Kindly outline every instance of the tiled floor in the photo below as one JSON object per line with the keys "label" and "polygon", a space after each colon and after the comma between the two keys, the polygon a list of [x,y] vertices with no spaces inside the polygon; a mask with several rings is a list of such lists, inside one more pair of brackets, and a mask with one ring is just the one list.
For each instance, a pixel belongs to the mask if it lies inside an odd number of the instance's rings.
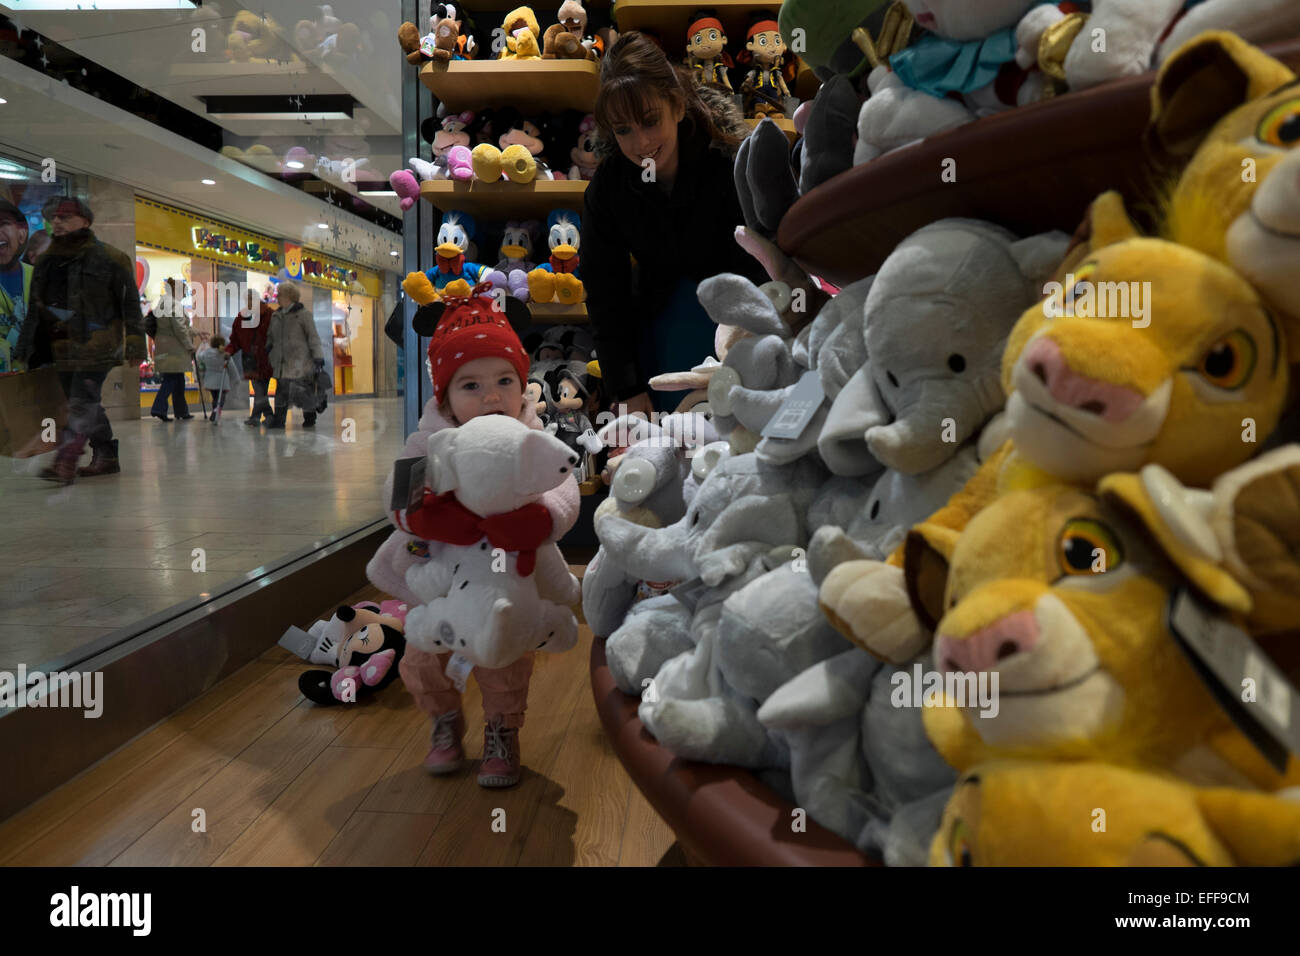
{"label": "tiled floor", "polygon": [[115,424],[123,470],[120,475],[80,480],[66,489],[32,477],[53,457],[0,462],[0,670],[12,670],[21,662],[33,669],[110,631],[192,598],[273,559],[383,515],[382,486],[405,440],[400,399],[359,399],[333,404],[319,419],[314,431],[301,428],[301,412],[294,411],[285,432],[245,427],[238,412],[229,409],[219,426],[204,421],[196,405],[193,421],[164,423],[150,418]]}

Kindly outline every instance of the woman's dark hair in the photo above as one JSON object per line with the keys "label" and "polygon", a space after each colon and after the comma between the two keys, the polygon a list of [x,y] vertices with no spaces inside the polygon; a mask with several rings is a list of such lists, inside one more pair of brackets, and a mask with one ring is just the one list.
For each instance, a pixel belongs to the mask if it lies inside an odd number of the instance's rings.
{"label": "woman's dark hair", "polygon": [[734,149],[742,140],[735,132],[720,127],[712,110],[701,96],[698,82],[690,69],[673,64],[659,46],[639,31],[631,31],[621,35],[603,59],[600,74],[601,83],[594,114],[600,132],[611,143],[615,141],[613,126],[623,122],[640,122],[660,96],[673,106],[684,108],[684,121],[691,130],[704,129],[711,141],[723,143]]}

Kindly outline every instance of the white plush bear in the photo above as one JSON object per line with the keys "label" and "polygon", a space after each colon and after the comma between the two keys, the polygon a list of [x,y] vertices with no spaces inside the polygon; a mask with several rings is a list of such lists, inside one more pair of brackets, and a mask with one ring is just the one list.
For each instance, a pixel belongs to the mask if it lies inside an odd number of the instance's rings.
{"label": "white plush bear", "polygon": [[424,505],[407,515],[414,525],[421,522],[421,537],[429,541],[430,560],[407,570],[407,585],[424,603],[408,612],[406,640],[428,653],[454,652],[478,667],[493,669],[509,666],[531,650],[565,651],[577,642],[577,622],[569,606],[581,599],[580,587],[554,543],[542,545],[551,532],[550,513],[538,502],[542,494],[570,479],[579,457],[559,439],[502,415],[485,415],[429,437]]}
{"label": "white plush bear", "polygon": [[1015,60],[1018,50],[1016,28],[1031,9],[1044,5],[1042,0],[902,0],[927,35],[874,70],[867,79],[871,95],[862,105],[858,119],[858,141],[854,155],[854,164],[867,162],[886,152],[969,122],[977,117],[1040,99],[1043,88],[1042,76],[1024,70]]}

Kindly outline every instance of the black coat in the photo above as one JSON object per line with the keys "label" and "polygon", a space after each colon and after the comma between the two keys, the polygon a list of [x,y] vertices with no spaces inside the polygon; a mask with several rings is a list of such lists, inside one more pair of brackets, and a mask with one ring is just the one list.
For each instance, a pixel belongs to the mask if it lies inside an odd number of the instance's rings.
{"label": "black coat", "polygon": [[[734,183],[732,155],[700,133],[692,134],[688,120],[679,125],[679,165],[670,196],[657,183],[642,182],[642,169],[617,152],[604,158],[585,191],[581,239],[581,271],[606,394],[616,402],[647,390],[647,374],[639,364],[637,352],[642,329],[661,312],[679,279],[697,282],[723,272],[739,273],[760,284],[769,280],[764,270],[734,239],[734,230],[745,223]],[[628,256],[636,259],[635,274]]]}
{"label": "black coat", "polygon": [[18,351],[33,367],[51,362],[63,370],[112,368],[125,360],[138,361],[144,359],[144,325],[132,259],[97,239],[88,229],[54,239],[35,265],[31,288],[31,307],[22,329]]}

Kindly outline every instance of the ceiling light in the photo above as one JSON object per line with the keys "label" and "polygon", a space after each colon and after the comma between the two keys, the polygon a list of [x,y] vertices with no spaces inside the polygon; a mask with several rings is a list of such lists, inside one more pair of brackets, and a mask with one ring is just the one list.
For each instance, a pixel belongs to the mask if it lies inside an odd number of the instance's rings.
{"label": "ceiling light", "polygon": [[299,121],[347,120],[352,118],[351,113],[331,110],[325,111],[316,110],[311,111],[249,112],[219,112],[209,111],[207,115],[211,118],[229,121]]}
{"label": "ceiling light", "polygon": [[8,102],[5,98],[1,97],[0,96],[0,105],[8,104],[6,103]]}
{"label": "ceiling light", "polygon": [[328,229],[330,227],[327,223],[322,222],[317,224],[318,228],[324,229]]}
{"label": "ceiling light", "polygon": [[296,170],[305,168],[302,162],[295,160],[285,162],[285,167]]}
{"label": "ceiling light", "polygon": [[201,183],[208,186],[216,185],[216,181],[211,179],[206,178],[201,180]]}
{"label": "ceiling light", "polygon": [[399,253],[396,251],[390,251],[390,256],[394,257],[398,257]]}
{"label": "ceiling light", "polygon": [[360,189],[359,194],[363,196],[374,196],[397,197],[396,192],[391,189]]}

